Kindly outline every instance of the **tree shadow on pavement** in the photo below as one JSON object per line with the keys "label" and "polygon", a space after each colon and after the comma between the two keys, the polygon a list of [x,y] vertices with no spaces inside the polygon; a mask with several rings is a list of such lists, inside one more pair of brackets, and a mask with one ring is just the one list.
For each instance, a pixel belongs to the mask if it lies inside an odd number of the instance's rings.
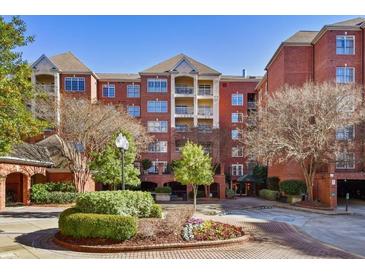
{"label": "tree shadow on pavement", "polygon": [[47,211],[43,212],[34,212],[28,211],[16,212],[10,211],[6,211],[4,212],[0,212],[0,218],[37,218],[41,219],[52,218],[58,217],[61,212],[54,211],[48,212]]}
{"label": "tree shadow on pavement", "polygon": [[40,230],[25,234],[23,234],[15,238],[15,241],[23,245],[35,248],[43,249],[48,250],[65,250],[65,249],[54,244],[52,240],[54,235],[58,232],[58,228],[49,228],[51,229],[46,229]]}

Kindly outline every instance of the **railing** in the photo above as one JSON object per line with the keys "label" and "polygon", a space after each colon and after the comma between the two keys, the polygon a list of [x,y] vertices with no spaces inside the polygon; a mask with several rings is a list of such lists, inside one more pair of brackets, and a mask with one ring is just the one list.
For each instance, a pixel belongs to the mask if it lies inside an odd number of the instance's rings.
{"label": "railing", "polygon": [[203,96],[212,96],[213,94],[213,92],[211,88],[209,87],[199,87],[198,94],[198,95]]}
{"label": "railing", "polygon": [[248,101],[247,105],[249,109],[256,109],[256,102],[252,101]]}
{"label": "railing", "polygon": [[178,114],[189,115],[194,113],[194,109],[193,107],[181,106],[176,106],[175,109],[175,114]]}
{"label": "railing", "polygon": [[194,88],[192,87],[181,87],[177,86],[176,88],[175,86],[175,94],[188,95],[192,95],[194,91]]}
{"label": "railing", "polygon": [[213,114],[213,110],[212,108],[200,107],[198,109],[198,115],[207,116],[212,116]]}
{"label": "railing", "polygon": [[198,125],[198,132],[203,133],[211,133],[213,129],[212,128],[211,126],[207,125]]}
{"label": "railing", "polygon": [[189,132],[190,130],[189,126],[188,125],[184,125],[180,124],[181,125],[175,125],[175,128],[176,132]]}
{"label": "railing", "polygon": [[42,91],[44,91],[50,93],[54,93],[55,91],[55,85],[53,84],[36,84],[35,86],[37,90]]}

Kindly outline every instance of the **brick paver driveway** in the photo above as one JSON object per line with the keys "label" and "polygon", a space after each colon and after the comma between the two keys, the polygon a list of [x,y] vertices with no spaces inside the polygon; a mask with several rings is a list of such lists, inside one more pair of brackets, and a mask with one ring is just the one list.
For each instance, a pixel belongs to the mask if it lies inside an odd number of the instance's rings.
{"label": "brick paver driveway", "polygon": [[[208,216],[201,213],[196,214],[205,218],[212,218],[220,221],[232,223],[244,226],[247,232],[253,236],[251,241],[243,244],[223,247],[198,249],[139,252],[104,254],[81,253],[69,251],[56,246],[51,240],[53,235],[57,230],[57,217],[62,208],[26,207],[21,208],[10,208],[4,212],[0,213],[0,258],[157,258],[196,259],[207,258],[218,259],[227,258],[231,259],[254,258],[356,258],[356,256],[344,251],[325,245],[318,241],[297,231],[293,226],[282,222],[243,219],[234,215],[226,216]],[[201,211],[205,210],[208,205],[201,205]]]}

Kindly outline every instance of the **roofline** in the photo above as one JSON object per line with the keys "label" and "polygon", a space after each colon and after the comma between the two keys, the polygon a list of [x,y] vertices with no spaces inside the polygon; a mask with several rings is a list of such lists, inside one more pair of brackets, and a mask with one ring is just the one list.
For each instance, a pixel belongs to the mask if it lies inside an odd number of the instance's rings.
{"label": "roofline", "polygon": [[37,65],[43,58],[45,58],[56,68],[58,72],[62,72],[61,71],[54,63],[54,62],[51,61],[49,57],[44,54],[42,54],[36,61],[31,64],[31,68],[33,69],[33,67]]}
{"label": "roofline", "polygon": [[362,28],[365,28],[365,21],[362,25],[358,26],[337,26],[325,25],[312,40],[311,44],[316,44],[321,37],[329,30],[333,30],[356,31],[361,31]]}
{"label": "roofline", "polygon": [[9,156],[2,156],[4,157],[0,157],[0,162],[3,163],[8,163],[25,164],[25,165],[30,164],[36,166],[41,166],[50,167],[54,165],[54,163],[52,162],[44,161],[32,160],[21,158]]}
{"label": "roofline", "polygon": [[114,78],[102,78],[104,79],[98,78],[99,81],[114,81],[118,82],[116,81],[132,82],[141,82],[141,79],[139,78],[134,79],[130,79]]}
{"label": "roofline", "polygon": [[260,85],[261,86],[264,81],[267,81],[267,72],[265,72],[264,76],[262,78],[258,83],[255,88],[256,91]]}
{"label": "roofline", "polygon": [[[235,76],[234,75],[231,79],[229,76],[221,76],[220,81],[223,82],[257,82],[261,81],[261,78],[234,78]],[[240,77],[241,76],[237,76],[235,77]]]}

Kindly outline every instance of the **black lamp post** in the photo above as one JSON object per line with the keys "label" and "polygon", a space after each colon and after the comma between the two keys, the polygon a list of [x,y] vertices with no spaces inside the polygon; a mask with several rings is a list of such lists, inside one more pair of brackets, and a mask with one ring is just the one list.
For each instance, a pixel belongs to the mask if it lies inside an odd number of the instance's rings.
{"label": "black lamp post", "polygon": [[116,145],[120,150],[121,154],[121,166],[122,176],[121,180],[122,186],[122,190],[125,190],[124,170],[124,153],[129,147],[129,143],[126,137],[121,133],[117,136],[115,143]]}

